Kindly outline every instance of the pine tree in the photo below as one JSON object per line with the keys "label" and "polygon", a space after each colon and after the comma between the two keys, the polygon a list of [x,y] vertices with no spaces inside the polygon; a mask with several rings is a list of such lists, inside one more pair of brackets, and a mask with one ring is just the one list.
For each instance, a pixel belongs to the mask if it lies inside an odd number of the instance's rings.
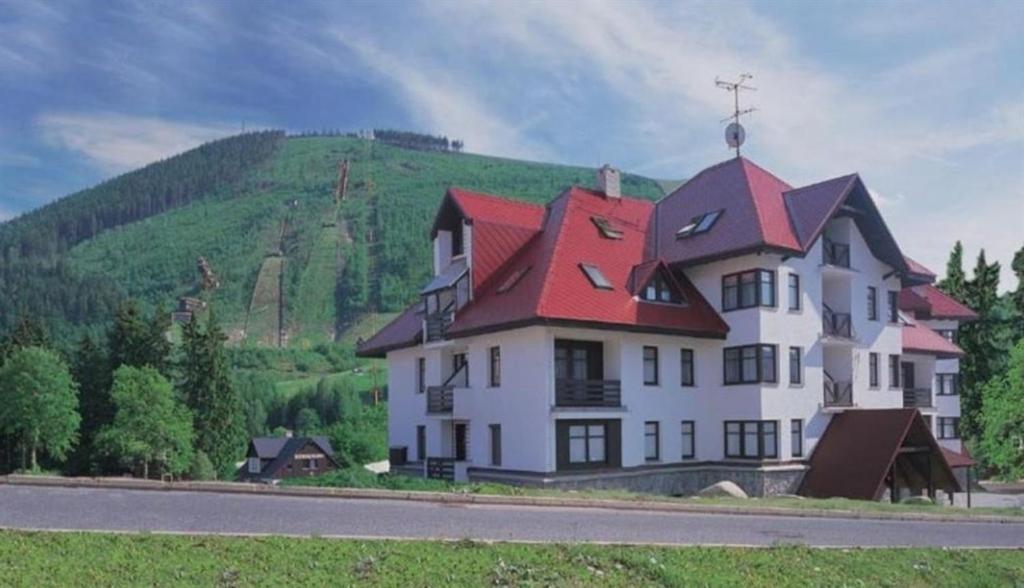
{"label": "pine tree", "polygon": [[946,274],[945,278],[938,283],[938,287],[955,299],[961,302],[966,302],[966,276],[963,269],[963,248],[962,243],[958,240],[955,244],[947,263]]}
{"label": "pine tree", "polygon": [[1013,306],[1016,312],[1013,334],[1014,339],[1019,339],[1024,338],[1024,246],[1015,253],[1011,266],[1018,282],[1017,288],[1010,295]]}
{"label": "pine tree", "polygon": [[91,472],[102,473],[94,462],[93,441],[98,430],[112,421],[114,409],[110,395],[111,379],[112,372],[105,349],[97,345],[89,335],[81,339],[72,361],[72,374],[79,387],[79,408],[82,419],[79,433],[80,439],[76,454],[72,461],[72,469],[77,473]]}
{"label": "pine tree", "polygon": [[235,461],[242,457],[245,443],[244,435],[243,406],[230,378],[229,363],[224,344],[227,339],[216,320],[212,309],[205,329],[195,319],[184,327],[184,356],[182,366],[182,388],[187,404],[193,413],[196,436],[196,449],[205,453],[221,475],[229,473]]}
{"label": "pine tree", "polygon": [[0,365],[11,354],[18,349],[32,346],[44,348],[50,348],[50,341],[48,333],[44,325],[37,319],[26,311],[23,310],[13,330],[0,340]]}
{"label": "pine tree", "polygon": [[166,377],[171,377],[171,344],[166,335],[171,323],[170,314],[158,306],[149,320],[143,316],[136,301],[129,300],[122,303],[117,309],[113,326],[109,334],[110,356],[110,367],[113,371],[122,366],[142,367],[151,366]]}
{"label": "pine tree", "polygon": [[979,254],[973,277],[965,286],[965,304],[978,313],[979,319],[961,326],[959,344],[966,354],[961,361],[961,376],[963,384],[961,392],[962,426],[969,437],[976,437],[979,433],[979,415],[981,408],[981,389],[995,374],[1001,359],[999,355],[999,333],[1001,322],[995,312],[999,301],[998,286],[1000,267],[998,262],[988,264],[983,249]]}

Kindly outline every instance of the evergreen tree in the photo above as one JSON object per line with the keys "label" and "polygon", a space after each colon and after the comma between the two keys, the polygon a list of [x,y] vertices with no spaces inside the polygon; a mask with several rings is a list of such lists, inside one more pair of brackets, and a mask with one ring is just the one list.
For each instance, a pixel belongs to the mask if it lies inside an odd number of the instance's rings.
{"label": "evergreen tree", "polygon": [[965,302],[967,298],[966,293],[966,287],[967,281],[963,266],[963,248],[962,243],[958,240],[955,244],[947,263],[946,274],[945,278],[938,283],[938,287],[955,299],[961,302]]}
{"label": "evergreen tree", "polygon": [[182,388],[187,404],[193,413],[196,435],[196,449],[204,452],[222,475],[230,473],[235,461],[242,457],[245,444],[243,414],[243,406],[230,378],[228,357],[224,345],[227,339],[216,321],[214,313],[211,309],[206,327],[202,327],[197,319],[188,323],[184,329],[182,376]]}
{"label": "evergreen tree", "polygon": [[44,348],[50,348],[50,340],[45,326],[33,316],[24,310],[20,315],[18,321],[12,331],[0,340],[0,364],[17,349],[33,346]]}
{"label": "evergreen tree", "polygon": [[144,367],[149,365],[166,377],[171,377],[170,363],[171,344],[166,335],[171,323],[170,315],[159,306],[150,318],[143,317],[136,301],[128,300],[119,305],[115,315],[114,323],[109,334],[110,356],[110,367],[115,370],[122,366]]}
{"label": "evergreen tree", "polygon": [[178,475],[188,470],[193,462],[193,427],[191,415],[179,399],[171,384],[152,367],[139,368],[123,366],[115,372],[110,395],[117,409],[113,421],[97,434],[95,445],[100,452],[117,458],[125,465],[134,466],[141,462],[144,478],[149,478],[150,464],[158,465],[162,472]]}
{"label": "evergreen tree", "polygon": [[55,353],[39,347],[24,347],[13,352],[0,369],[0,430],[19,439],[22,451],[22,468],[38,469],[38,451],[44,451],[52,458],[61,462],[77,440],[80,418],[77,408],[77,388],[65,363]]}
{"label": "evergreen tree", "polygon": [[1015,291],[1011,293],[1011,300],[1016,313],[1013,336],[1016,339],[1024,338],[1024,246],[1015,253],[1011,266],[1018,283]]}
{"label": "evergreen tree", "polygon": [[79,408],[81,416],[80,438],[72,468],[77,473],[91,472],[102,473],[96,464],[93,443],[96,434],[102,427],[109,424],[113,419],[114,409],[110,396],[110,391],[112,375],[105,349],[97,345],[89,335],[81,339],[72,361],[72,374],[79,387]]}
{"label": "evergreen tree", "polygon": [[1000,268],[998,262],[987,264],[984,249],[979,254],[972,281],[966,282],[964,303],[979,314],[978,320],[963,325],[960,330],[959,344],[966,354],[961,361],[961,376],[963,384],[961,391],[962,428],[971,438],[980,434],[978,419],[981,407],[981,388],[996,372],[1001,360],[999,356],[999,340],[1001,321],[995,312],[999,301],[998,286]]}

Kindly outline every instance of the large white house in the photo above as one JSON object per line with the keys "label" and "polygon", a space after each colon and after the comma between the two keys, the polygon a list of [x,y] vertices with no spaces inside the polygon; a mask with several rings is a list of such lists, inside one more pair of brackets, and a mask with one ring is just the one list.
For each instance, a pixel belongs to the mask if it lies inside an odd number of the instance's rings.
{"label": "large white house", "polygon": [[853,174],[796,189],[745,158],[737,157],[704,170],[657,203],[621,195],[619,172],[607,166],[598,171],[598,190],[571,187],[544,206],[453,188],[447,191],[432,227],[434,275],[417,302],[358,349],[364,357],[387,357],[389,372],[389,436],[394,466],[424,475],[536,485],[621,488],[684,495],[721,480],[733,480],[752,494],[796,493],[876,499],[960,488],[955,470],[971,464],[957,438],[958,417],[956,328],[975,315],[930,285],[935,275],[903,255],[858,175]]}

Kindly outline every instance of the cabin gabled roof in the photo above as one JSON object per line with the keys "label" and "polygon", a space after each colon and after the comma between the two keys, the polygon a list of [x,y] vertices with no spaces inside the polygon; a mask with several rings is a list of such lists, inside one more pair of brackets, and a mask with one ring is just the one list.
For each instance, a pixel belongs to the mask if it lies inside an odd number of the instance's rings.
{"label": "cabin gabled roof", "polygon": [[293,459],[296,453],[305,446],[312,444],[319,448],[330,462],[338,468],[338,464],[334,457],[334,451],[328,438],[321,436],[313,437],[261,437],[253,438],[250,443],[250,453],[254,453],[262,460],[272,460],[261,470],[259,477],[273,477],[286,464]]}

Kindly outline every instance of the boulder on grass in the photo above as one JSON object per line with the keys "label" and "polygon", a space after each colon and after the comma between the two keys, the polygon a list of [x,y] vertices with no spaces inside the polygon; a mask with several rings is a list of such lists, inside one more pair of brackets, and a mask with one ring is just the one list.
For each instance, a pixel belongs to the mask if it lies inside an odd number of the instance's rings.
{"label": "boulder on grass", "polygon": [[725,497],[748,498],[747,493],[735,483],[731,481],[726,480],[718,482],[699,491],[698,495],[704,497]]}

